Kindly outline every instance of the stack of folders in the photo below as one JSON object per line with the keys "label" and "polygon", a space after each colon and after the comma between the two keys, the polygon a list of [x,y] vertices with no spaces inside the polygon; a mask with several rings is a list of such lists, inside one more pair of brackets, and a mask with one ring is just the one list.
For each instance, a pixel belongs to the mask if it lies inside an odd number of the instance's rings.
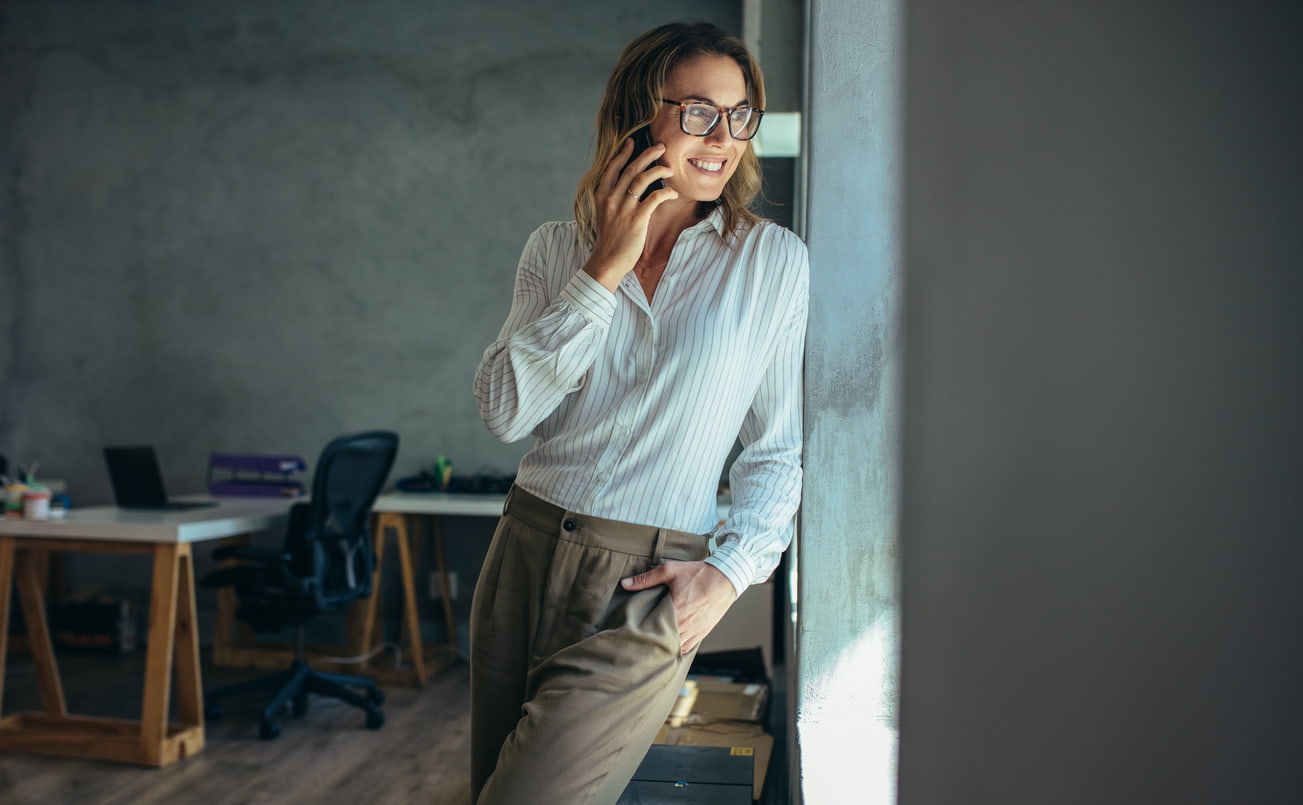
{"label": "stack of folders", "polygon": [[299,456],[277,455],[211,453],[208,473],[209,493],[216,497],[297,497],[305,494],[305,487],[302,481],[291,476],[305,471],[307,466],[304,460]]}

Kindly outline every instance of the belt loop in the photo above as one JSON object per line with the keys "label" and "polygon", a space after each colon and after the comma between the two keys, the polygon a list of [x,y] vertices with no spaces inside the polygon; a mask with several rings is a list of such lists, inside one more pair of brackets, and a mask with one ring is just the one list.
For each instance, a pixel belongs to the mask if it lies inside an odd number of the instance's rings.
{"label": "belt loop", "polygon": [[509,489],[504,501],[503,510],[503,515],[506,515],[509,510],[512,497],[516,488],[515,484],[512,484]]}
{"label": "belt loop", "polygon": [[662,560],[662,556],[664,548],[666,529],[657,527],[653,551],[652,560],[653,564],[659,564]]}

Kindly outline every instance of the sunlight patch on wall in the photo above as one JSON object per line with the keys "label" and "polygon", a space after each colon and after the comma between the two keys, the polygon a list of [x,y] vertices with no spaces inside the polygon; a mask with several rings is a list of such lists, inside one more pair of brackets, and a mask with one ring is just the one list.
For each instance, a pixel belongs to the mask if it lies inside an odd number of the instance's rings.
{"label": "sunlight patch on wall", "polygon": [[802,783],[805,805],[845,805],[849,793],[845,784],[849,777],[855,779],[854,802],[870,805],[895,805],[898,733],[891,715],[893,708],[884,706],[886,696],[890,695],[896,655],[895,632],[887,618],[880,619],[837,655],[832,665],[821,673],[813,668],[803,698],[805,704],[797,718]]}

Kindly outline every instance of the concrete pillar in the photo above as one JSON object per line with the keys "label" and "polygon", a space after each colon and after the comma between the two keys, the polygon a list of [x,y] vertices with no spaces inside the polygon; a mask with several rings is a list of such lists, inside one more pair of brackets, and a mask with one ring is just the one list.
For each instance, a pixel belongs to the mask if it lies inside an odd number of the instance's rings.
{"label": "concrete pillar", "polygon": [[800,780],[804,801],[810,805],[894,802],[897,682],[897,494],[900,271],[900,128],[901,14],[898,2],[812,2],[809,15],[810,48],[806,139],[808,175],[806,234],[811,260],[811,307],[806,370],[806,486],[798,540],[799,606],[795,692]]}

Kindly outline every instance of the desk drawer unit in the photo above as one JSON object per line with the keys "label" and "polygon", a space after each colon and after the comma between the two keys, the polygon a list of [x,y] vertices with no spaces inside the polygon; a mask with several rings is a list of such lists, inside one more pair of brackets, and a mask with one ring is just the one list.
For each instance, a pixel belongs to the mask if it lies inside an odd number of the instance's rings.
{"label": "desk drawer unit", "polygon": [[691,803],[695,805],[751,805],[754,758],[750,750],[745,748],[667,745],[657,744],[651,747],[616,805],[668,805],[672,803]]}

